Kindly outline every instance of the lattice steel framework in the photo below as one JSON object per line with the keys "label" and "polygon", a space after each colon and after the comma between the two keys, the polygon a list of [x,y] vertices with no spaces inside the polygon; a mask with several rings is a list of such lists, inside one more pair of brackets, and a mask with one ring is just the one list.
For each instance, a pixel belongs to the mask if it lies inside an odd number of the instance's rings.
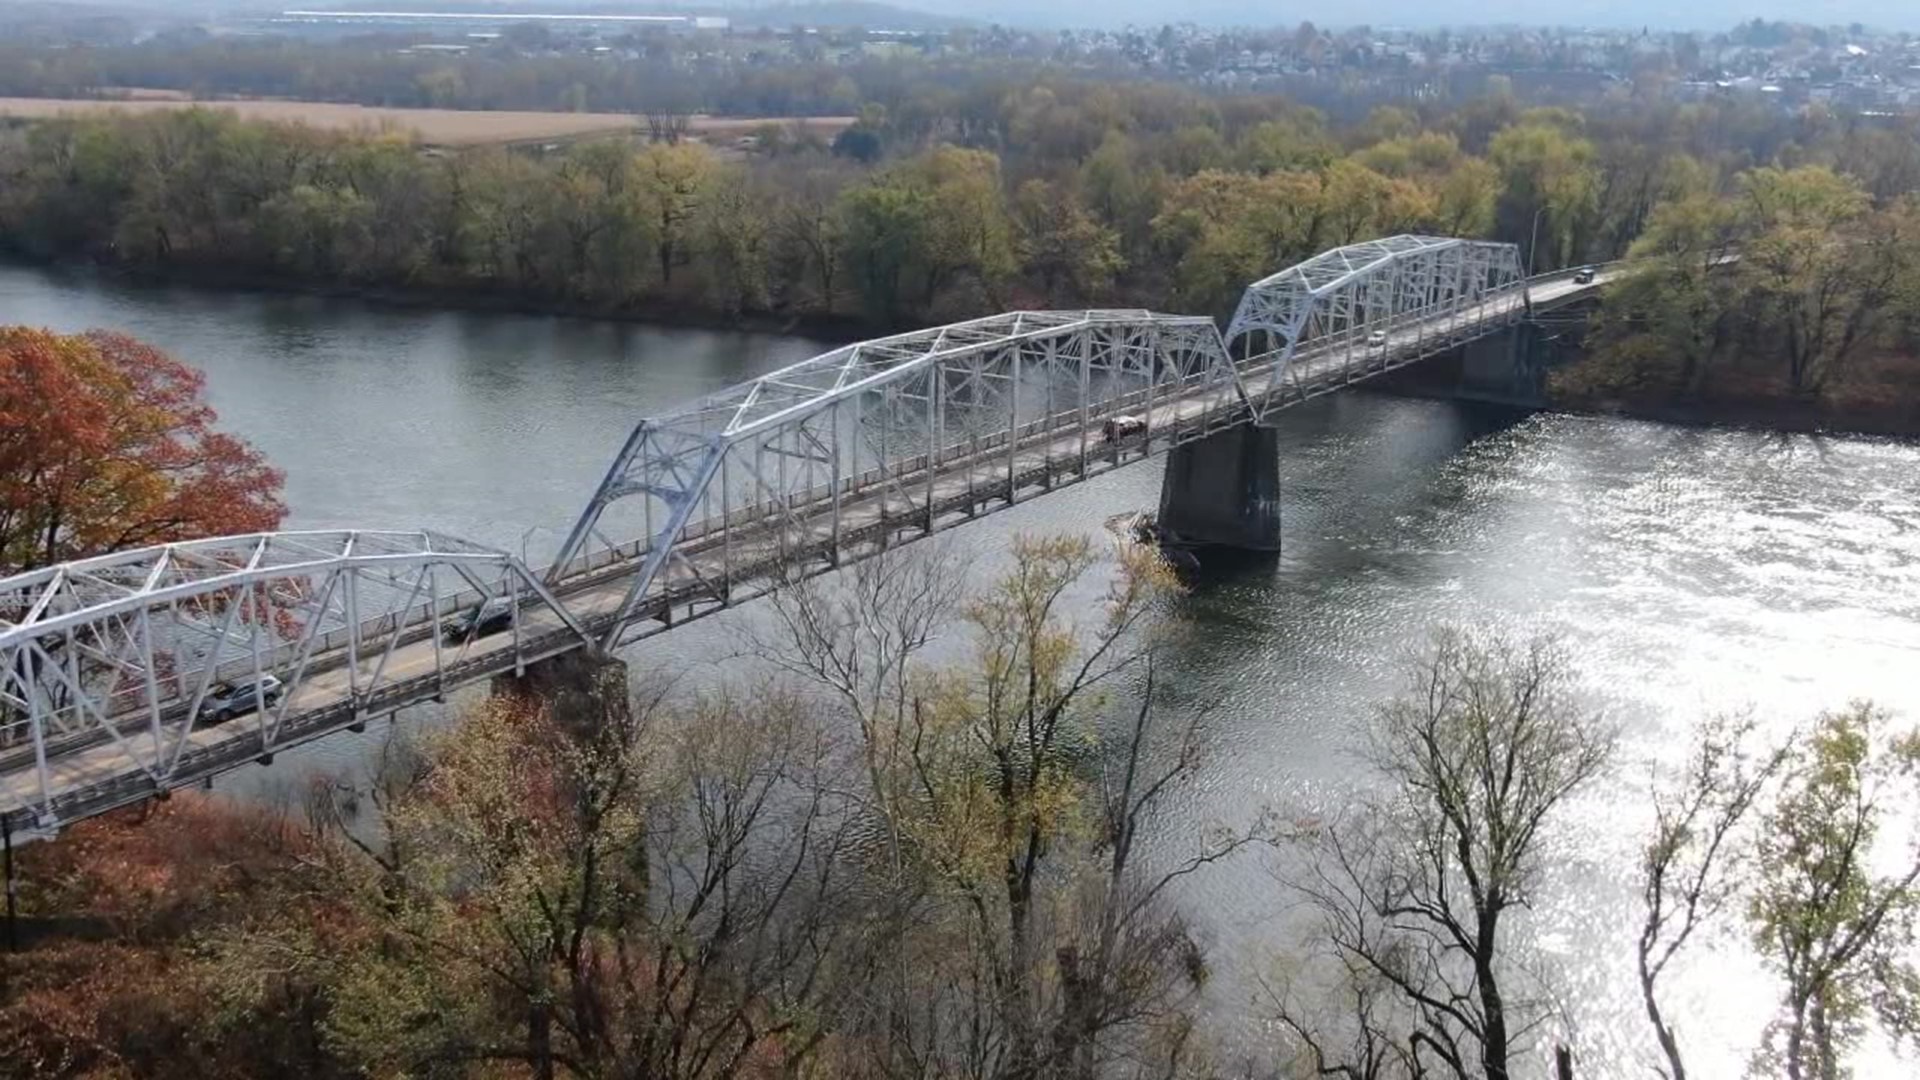
{"label": "lattice steel framework", "polygon": [[1242,368],[1271,367],[1252,400],[1256,417],[1290,403],[1310,386],[1351,382],[1453,347],[1495,325],[1520,321],[1525,311],[1526,282],[1517,245],[1439,237],[1403,235],[1337,248],[1253,284],[1243,295],[1225,337],[1243,355]]}
{"label": "lattice steel framework", "polygon": [[[905,530],[932,532],[944,513],[976,514],[1013,501],[1027,485],[1050,486],[1083,477],[1095,459],[1122,451],[1101,438],[1102,422],[1123,413],[1138,413],[1149,428],[1130,437],[1133,449],[1169,437],[1170,405],[1189,399],[1244,400],[1235,371],[1210,320],[1135,311],[1014,312],[843,347],[638,423],[566,542],[548,578],[556,588],[591,576],[603,565],[638,556],[642,563],[616,613],[594,625],[612,648],[636,619],[665,619],[675,602],[725,604],[756,594],[811,566],[830,566],[892,542]],[[642,544],[623,548],[612,536],[646,536]],[[625,529],[610,522],[617,506],[629,515]],[[1244,410],[1230,420],[1201,418],[1200,425],[1243,421]]]}
{"label": "lattice steel framework", "polygon": [[[175,544],[67,564],[0,580],[0,813],[10,825],[54,827],[192,781],[475,680],[580,647],[612,648],[628,640],[1015,502],[1270,413],[1288,404],[1462,343],[1523,317],[1526,286],[1514,246],[1406,235],[1332,251],[1249,287],[1224,340],[1211,320],[1134,311],[1017,312],[856,344],[805,361],[638,423],[544,576],[503,552],[428,532],[283,532]],[[267,675],[286,684],[281,698],[212,729],[198,723],[217,684]],[[441,619],[493,597],[508,599],[512,629],[460,645],[446,640]]]}
{"label": "lattice steel framework", "polygon": [[[3,801],[30,810],[34,824],[51,826],[163,790],[415,700],[436,694],[478,661],[473,650],[514,648],[519,663],[538,653],[535,638],[566,648],[584,641],[584,632],[535,574],[503,552],[433,533],[344,531],[254,534],[153,547],[55,566],[0,581],[0,772],[9,780]],[[489,598],[511,601],[511,631],[469,646],[446,640],[441,619]],[[206,726],[208,697],[225,681],[254,682],[270,674],[285,688],[276,702],[253,701],[219,728]],[[117,769],[116,787],[104,791],[83,762],[90,756]]]}

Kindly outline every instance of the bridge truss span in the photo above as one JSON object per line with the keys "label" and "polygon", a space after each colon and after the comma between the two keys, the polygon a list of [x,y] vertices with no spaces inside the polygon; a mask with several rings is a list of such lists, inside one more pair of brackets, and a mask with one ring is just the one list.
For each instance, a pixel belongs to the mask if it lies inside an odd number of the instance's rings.
{"label": "bridge truss span", "polygon": [[1227,343],[1241,354],[1242,375],[1264,374],[1251,401],[1258,419],[1301,398],[1358,381],[1451,348],[1525,317],[1528,287],[1516,245],[1442,237],[1402,235],[1337,248],[1254,283],[1245,291],[1226,333]]}
{"label": "bridge truss span", "polygon": [[[1212,319],[1133,310],[1019,311],[847,345],[637,422],[550,566],[538,572],[502,551],[432,532],[288,531],[170,544],[49,567],[0,579],[0,823],[13,832],[45,831],[221,773],[289,747],[577,649],[605,651],[1051,491],[1245,424],[1266,422],[1287,406],[1505,330],[1536,304],[1568,303],[1597,289],[1595,281],[1523,279],[1513,245],[1404,235],[1341,248],[1259,281],[1247,290],[1224,337]],[[475,634],[449,630],[460,613],[491,614]],[[275,692],[236,692],[272,678]]]}
{"label": "bridge truss span", "polygon": [[[1175,417],[1168,406],[1202,398],[1214,406],[1206,425],[1244,421],[1246,393],[1210,319],[1132,311],[1016,312],[845,346],[639,423],[568,538],[548,580],[564,593],[605,563],[637,558],[641,565],[620,605],[605,618],[604,645],[613,647],[636,618],[668,620],[674,605],[726,605],[812,567],[829,567],[912,534],[933,532],[949,512],[968,518],[1016,500],[1024,489],[1071,483],[1117,457],[1104,432],[1106,420],[1138,414],[1140,447]],[[648,538],[624,551],[609,538],[622,534]],[[1219,404],[1239,403],[1238,415],[1226,420]]]}
{"label": "bridge truss span", "polygon": [[[318,531],[265,533],[163,545],[55,566],[0,581],[0,774],[7,778],[6,800],[31,811],[30,822],[51,826],[74,816],[65,801],[85,797],[87,812],[134,801],[343,727],[462,682],[462,667],[480,658],[443,631],[442,620],[500,596],[516,652],[560,651],[582,644],[584,631],[535,574],[506,553],[431,532]],[[110,762],[97,777],[89,763]]]}

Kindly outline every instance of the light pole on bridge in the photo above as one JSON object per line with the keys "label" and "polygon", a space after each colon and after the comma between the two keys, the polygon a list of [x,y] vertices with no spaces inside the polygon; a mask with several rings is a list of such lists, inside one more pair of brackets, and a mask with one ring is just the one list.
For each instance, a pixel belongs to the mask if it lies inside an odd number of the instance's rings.
{"label": "light pole on bridge", "polygon": [[1526,272],[1526,276],[1530,278],[1534,275],[1534,268],[1538,229],[1542,217],[1548,208],[1543,204],[1536,211],[1533,217],[1528,248]]}

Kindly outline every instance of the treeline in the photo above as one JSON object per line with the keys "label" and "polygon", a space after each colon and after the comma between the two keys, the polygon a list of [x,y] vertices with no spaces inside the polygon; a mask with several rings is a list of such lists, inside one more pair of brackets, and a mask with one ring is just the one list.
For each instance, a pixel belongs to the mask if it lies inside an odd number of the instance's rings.
{"label": "treeline", "polygon": [[971,58],[958,60],[872,57],[833,62],[821,55],[683,53],[681,44],[664,34],[617,45],[640,56],[637,61],[596,56],[579,46],[549,53],[522,39],[539,27],[515,27],[501,44],[458,55],[405,52],[414,39],[381,36],[332,45],[281,39],[222,38],[193,42],[165,38],[137,45],[51,49],[32,45],[0,45],[0,95],[43,97],[90,97],[127,89],[165,89],[202,96],[270,97],[396,107],[644,113],[666,108],[741,116],[849,116],[867,102],[891,103],[931,88],[966,89],[1000,83],[1016,72],[1030,77],[1036,65]]}
{"label": "treeline", "polygon": [[1643,400],[1818,398],[1840,390],[1852,405],[1904,407],[1917,400],[1912,381],[1920,339],[1920,194],[1876,198],[1860,181],[1823,166],[1767,167],[1741,173],[1725,192],[1698,192],[1661,205],[1630,253],[1639,266],[1612,289],[1588,340],[1595,356],[1560,379],[1563,391],[1579,395]]}
{"label": "treeline", "polygon": [[1695,106],[1639,116],[1524,109],[1505,97],[1430,116],[1384,108],[1354,130],[1331,130],[1319,114],[1273,98],[1212,99],[1175,88],[1068,83],[1026,86],[988,102],[927,92],[896,110],[872,106],[832,149],[771,139],[770,152],[732,159],[697,145],[584,144],[546,155],[492,148],[457,153],[425,150],[396,135],[334,133],[248,122],[210,111],[50,120],[0,135],[0,246],[37,258],[92,258],[161,274],[198,270],[298,282],[512,294],[520,301],[633,312],[758,313],[786,319],[858,316],[878,326],[968,316],[1011,305],[1138,304],[1222,313],[1245,282],[1333,245],[1405,230],[1496,237],[1524,245],[1536,270],[1623,254],[1659,203],[1727,189],[1736,171],[1761,160],[1823,160],[1850,171],[1881,199],[1920,177],[1920,150],[1893,131]]}
{"label": "treeline", "polygon": [[[1278,805],[1239,821],[1168,830],[1215,752],[1201,714],[1169,714],[1152,675],[1170,577],[1150,553],[1125,554],[1094,621],[1072,608],[1102,558],[1086,538],[1022,539],[1005,576],[975,591],[954,559],[897,553],[776,595],[747,652],[787,678],[675,695],[646,680],[631,696],[624,669],[581,668],[550,701],[493,697],[423,743],[392,735],[362,775],[320,779],[281,802],[239,811],[184,795],[22,852],[25,952],[0,955],[0,1075],[17,1076],[768,1078],[1091,1080],[1545,1075],[1554,1046],[1584,1022],[1555,1002],[1613,1002],[1612,994],[1559,995],[1534,948],[1534,910],[1577,903],[1547,864],[1577,842],[1570,819],[1619,767],[1617,737],[1558,646],[1443,631],[1378,710],[1343,718],[1366,765],[1323,806]],[[1673,977],[1703,940],[1742,931],[1778,982],[1774,1022],[1750,1037],[1756,1070],[1797,1080],[1844,1075],[1872,1033],[1910,1041],[1920,994],[1912,962],[1920,864],[1902,842],[1915,821],[1920,734],[1862,702],[1771,745],[1745,720],[1703,723],[1690,758],[1633,801],[1653,808],[1629,919],[1595,921],[1637,962],[1639,1052],[1576,1046],[1577,1076],[1611,1076],[1658,1061],[1669,1076],[1729,1072],[1728,1061],[1690,1059],[1695,1024],[1671,1004]],[[1298,931],[1253,955],[1211,952],[1183,901],[1217,864],[1258,852],[1272,860],[1271,924]],[[927,645],[959,628],[961,658],[936,664]],[[1255,1000],[1208,989],[1217,978],[1262,987]],[[1229,1041],[1253,1019],[1271,1039]]]}

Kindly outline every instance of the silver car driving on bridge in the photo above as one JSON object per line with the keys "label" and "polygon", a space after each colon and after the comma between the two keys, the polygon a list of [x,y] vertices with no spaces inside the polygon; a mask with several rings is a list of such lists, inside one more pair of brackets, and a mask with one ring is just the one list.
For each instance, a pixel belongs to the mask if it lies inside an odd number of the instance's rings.
{"label": "silver car driving on bridge", "polygon": [[278,702],[284,692],[283,684],[273,675],[263,674],[256,680],[250,677],[226,682],[208,691],[202,703],[199,716],[201,724],[212,725],[223,723],[232,718],[272,706]]}

